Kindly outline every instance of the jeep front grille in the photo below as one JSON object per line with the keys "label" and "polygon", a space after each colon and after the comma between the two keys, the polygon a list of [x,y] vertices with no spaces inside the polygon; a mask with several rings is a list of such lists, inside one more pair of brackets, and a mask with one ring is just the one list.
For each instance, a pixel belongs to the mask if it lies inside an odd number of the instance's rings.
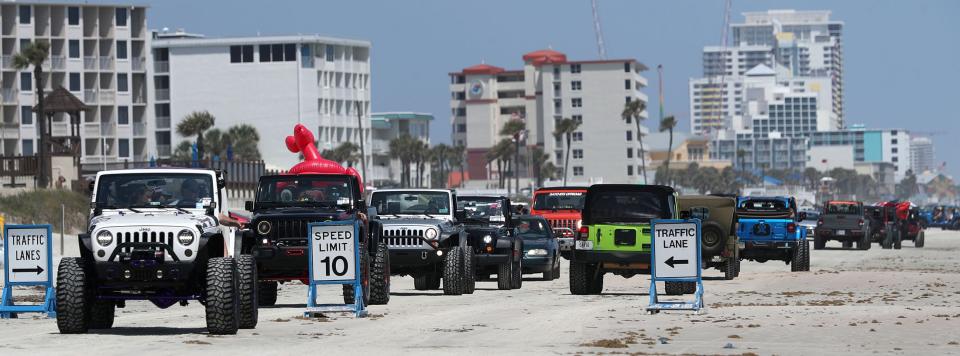
{"label": "jeep front grille", "polygon": [[393,248],[398,247],[421,247],[425,242],[420,238],[423,237],[425,228],[407,228],[403,229],[395,228],[383,228],[383,236],[386,240],[389,247]]}
{"label": "jeep front grille", "polygon": [[557,228],[566,228],[576,231],[579,227],[580,221],[576,219],[548,219],[549,222],[552,228],[556,229]]}
{"label": "jeep front grille", "polygon": [[[150,232],[145,232],[136,231],[132,232],[120,232],[116,233],[119,244],[130,243],[160,243],[172,248],[174,243],[174,236],[173,232],[158,232],[154,231]],[[126,246],[120,252],[128,253],[133,251],[133,247]],[[155,250],[160,250],[160,248],[155,248]]]}
{"label": "jeep front grille", "polygon": [[[276,240],[292,238],[305,239],[308,234],[307,230],[310,223],[315,222],[307,219],[266,219],[271,225],[270,232],[264,237],[266,237],[272,240]],[[253,226],[256,227],[255,223]]]}

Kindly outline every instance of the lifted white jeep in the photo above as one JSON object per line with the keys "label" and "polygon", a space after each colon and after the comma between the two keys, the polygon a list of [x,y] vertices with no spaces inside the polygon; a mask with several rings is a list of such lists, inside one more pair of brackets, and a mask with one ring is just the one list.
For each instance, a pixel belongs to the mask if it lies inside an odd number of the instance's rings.
{"label": "lifted white jeep", "polygon": [[223,173],[211,170],[163,168],[104,171],[98,173],[93,188],[88,232],[79,236],[80,257],[63,258],[59,266],[56,297],[57,322],[60,333],[83,333],[90,329],[112,328],[115,308],[123,308],[127,300],[149,300],[158,307],[165,308],[177,303],[186,306],[189,300],[197,300],[205,306],[207,329],[212,334],[235,334],[238,328],[254,328],[257,322],[256,264],[251,256],[235,256],[236,240],[234,228],[221,225],[218,220],[226,213]]}

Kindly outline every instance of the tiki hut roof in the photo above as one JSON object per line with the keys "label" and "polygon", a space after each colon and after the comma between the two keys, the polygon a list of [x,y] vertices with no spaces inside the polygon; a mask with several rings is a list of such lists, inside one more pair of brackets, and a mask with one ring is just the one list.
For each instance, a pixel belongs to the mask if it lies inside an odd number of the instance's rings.
{"label": "tiki hut roof", "polygon": [[[86,110],[87,106],[82,101],[72,94],[62,86],[59,86],[44,97],[44,109],[45,113],[49,114],[61,112],[76,112]],[[34,112],[38,111],[36,106],[33,109]]]}

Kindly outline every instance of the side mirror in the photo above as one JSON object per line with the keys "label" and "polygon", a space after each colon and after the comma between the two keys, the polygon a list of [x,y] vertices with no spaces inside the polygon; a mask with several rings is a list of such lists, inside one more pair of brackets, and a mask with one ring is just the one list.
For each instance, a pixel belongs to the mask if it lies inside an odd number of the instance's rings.
{"label": "side mirror", "polygon": [[700,219],[701,220],[705,220],[709,219],[709,208],[705,207],[692,207],[690,210],[690,218]]}
{"label": "side mirror", "polygon": [[247,211],[254,211],[254,202],[252,201],[245,201],[244,204],[244,209]]}

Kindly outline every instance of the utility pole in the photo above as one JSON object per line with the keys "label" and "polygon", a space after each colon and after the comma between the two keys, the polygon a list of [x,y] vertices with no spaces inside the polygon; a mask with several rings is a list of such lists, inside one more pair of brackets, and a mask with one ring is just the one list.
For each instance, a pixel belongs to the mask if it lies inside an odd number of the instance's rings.
{"label": "utility pole", "polygon": [[364,135],[362,121],[363,116],[362,107],[360,101],[355,101],[357,111],[360,142],[361,158],[361,174],[364,181],[368,178],[366,174],[366,162],[364,140]]}

